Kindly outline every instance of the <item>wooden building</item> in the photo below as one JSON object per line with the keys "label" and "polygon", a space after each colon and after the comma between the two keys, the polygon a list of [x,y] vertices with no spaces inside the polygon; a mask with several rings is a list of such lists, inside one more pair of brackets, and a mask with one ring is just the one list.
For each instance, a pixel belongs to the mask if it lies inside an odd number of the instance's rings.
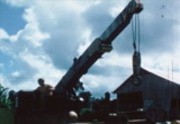
{"label": "wooden building", "polygon": [[135,111],[140,110],[144,112],[146,117],[152,121],[155,122],[160,122],[168,120],[172,120],[175,119],[180,118],[180,85],[176,83],[169,80],[165,79],[142,68],[141,69],[138,78],[136,78],[132,75],[121,85],[113,92],[118,95],[117,96],[118,111],[120,112],[125,111]]}

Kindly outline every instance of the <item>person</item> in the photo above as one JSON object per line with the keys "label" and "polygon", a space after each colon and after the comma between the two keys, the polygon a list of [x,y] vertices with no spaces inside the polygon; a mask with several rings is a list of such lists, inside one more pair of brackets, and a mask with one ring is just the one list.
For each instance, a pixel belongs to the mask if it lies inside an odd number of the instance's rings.
{"label": "person", "polygon": [[54,89],[51,85],[47,84],[46,85],[44,79],[41,78],[39,79],[38,80],[39,87],[35,90],[38,91],[43,95],[46,96],[52,96],[53,94]]}
{"label": "person", "polygon": [[47,97],[54,95],[53,94],[54,89],[51,85],[47,84],[46,85],[44,79],[40,78],[38,80],[39,87],[37,87],[37,89],[35,91],[37,104],[36,105],[38,113],[39,112],[43,112],[45,110],[46,102]]}

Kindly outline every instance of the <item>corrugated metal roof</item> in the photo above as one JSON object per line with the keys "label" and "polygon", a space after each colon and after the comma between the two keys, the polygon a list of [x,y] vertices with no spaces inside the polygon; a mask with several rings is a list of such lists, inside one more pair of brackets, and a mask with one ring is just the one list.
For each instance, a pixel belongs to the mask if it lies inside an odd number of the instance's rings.
{"label": "corrugated metal roof", "polygon": [[[153,84],[154,80],[156,83],[155,82],[156,86],[155,87],[161,86],[160,87],[163,85],[167,85],[170,89],[171,84],[172,86],[172,90],[174,90],[174,94],[178,94],[180,91],[179,91],[180,86],[179,84],[163,78],[157,75],[142,68],[141,68],[139,76],[140,76],[140,78],[139,83],[141,84],[142,83],[153,82],[149,85]],[[129,78],[125,80],[125,82],[121,84],[118,88],[113,91],[113,93],[117,93],[121,91],[122,89],[123,91],[125,87],[134,88],[135,86],[133,86],[132,83],[134,82],[134,78],[133,73]],[[135,89],[142,88],[142,86],[136,86],[136,87]]]}

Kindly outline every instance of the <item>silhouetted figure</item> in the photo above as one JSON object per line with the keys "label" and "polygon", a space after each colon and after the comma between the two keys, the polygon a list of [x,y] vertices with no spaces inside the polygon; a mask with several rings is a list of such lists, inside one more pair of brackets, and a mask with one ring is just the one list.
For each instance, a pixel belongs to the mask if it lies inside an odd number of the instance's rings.
{"label": "silhouetted figure", "polygon": [[45,84],[45,83],[44,79],[41,78],[39,79],[38,80],[39,87],[35,90],[38,91],[41,93],[43,94],[41,95],[49,96],[53,95],[54,88],[50,85],[49,84]]}
{"label": "silhouetted figure", "polygon": [[108,101],[109,103],[110,99],[110,94],[111,93],[107,92],[105,94],[105,101]]}
{"label": "silhouetted figure", "polygon": [[37,102],[37,108],[40,112],[44,111],[46,102],[46,98],[53,95],[54,88],[50,85],[49,84],[45,84],[45,83],[44,79],[41,78],[39,79],[38,80],[39,87],[35,90]]}

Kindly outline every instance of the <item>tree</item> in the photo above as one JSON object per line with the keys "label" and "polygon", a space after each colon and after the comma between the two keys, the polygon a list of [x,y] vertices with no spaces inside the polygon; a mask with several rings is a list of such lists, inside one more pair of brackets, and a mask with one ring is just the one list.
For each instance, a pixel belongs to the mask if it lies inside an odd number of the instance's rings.
{"label": "tree", "polygon": [[8,93],[8,88],[3,87],[0,83],[0,108],[5,108],[10,109],[12,106],[11,107],[12,103],[8,96],[7,91]]}

